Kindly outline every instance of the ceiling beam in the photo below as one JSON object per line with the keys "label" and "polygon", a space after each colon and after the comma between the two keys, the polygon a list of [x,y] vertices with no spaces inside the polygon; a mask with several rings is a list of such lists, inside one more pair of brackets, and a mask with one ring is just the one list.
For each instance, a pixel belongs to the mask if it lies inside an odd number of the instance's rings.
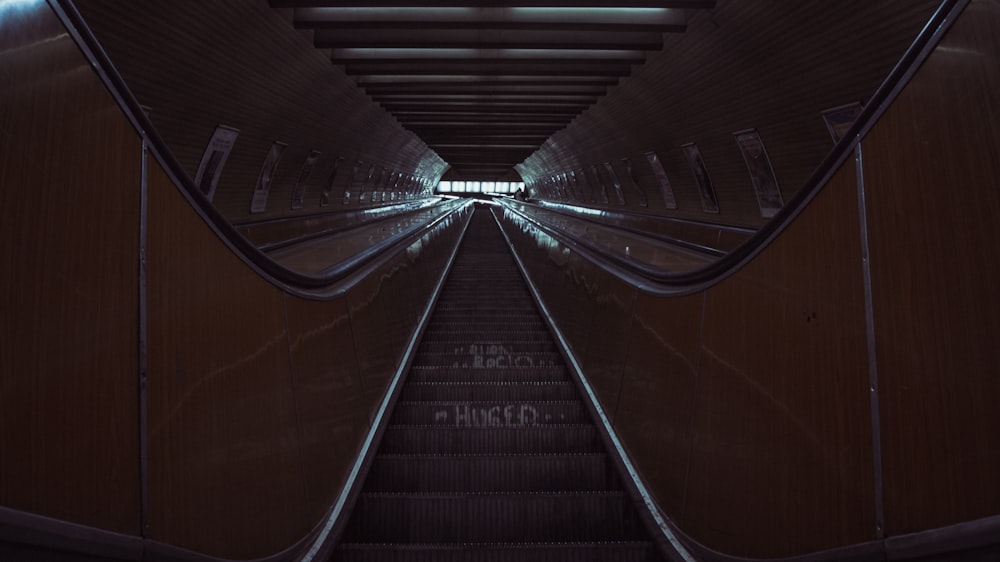
{"label": "ceiling beam", "polygon": [[460,114],[430,114],[426,115],[412,114],[395,115],[400,122],[418,124],[425,124],[480,123],[484,125],[497,125],[510,126],[525,125],[536,127],[564,125],[573,119],[576,115],[541,116],[524,114],[520,115],[490,114],[480,115],[470,114],[466,115]]}
{"label": "ceiling beam", "polygon": [[405,48],[464,49],[551,49],[626,50],[650,51],[661,50],[663,43],[663,33],[656,31],[623,33],[619,31],[539,30],[425,29],[404,28],[400,29],[382,29],[376,33],[361,29],[314,30],[314,45],[319,48]]}
{"label": "ceiling beam", "polygon": [[456,181],[477,181],[490,180],[494,177],[517,171],[511,166],[487,165],[462,164],[453,166],[454,173],[464,178]]}
{"label": "ceiling beam", "polygon": [[680,32],[686,29],[686,14],[683,9],[657,8],[590,7],[586,8],[518,7],[418,7],[410,6],[387,9],[383,6],[375,7],[341,7],[338,3],[338,7],[317,7],[295,8],[293,20],[296,27],[310,29],[353,29],[358,30],[401,29],[424,29],[447,30],[451,29],[504,30],[547,30],[641,32]]}
{"label": "ceiling beam", "polygon": [[480,96],[494,94],[500,95],[537,96],[553,95],[554,96],[581,95],[599,97],[606,95],[609,85],[523,84],[478,84],[474,83],[446,84],[429,83],[401,85],[397,83],[393,84],[364,83],[364,88],[370,96],[390,96],[413,95],[421,96],[462,94]]}
{"label": "ceiling beam", "polygon": [[[541,61],[489,60],[471,62],[443,60],[428,61],[391,61],[355,63],[344,65],[345,72],[350,75],[362,75],[370,77],[380,75],[403,76],[446,75],[477,76],[550,76],[553,72],[554,63]],[[569,75],[580,77],[622,77],[630,74],[632,67],[630,63],[589,62],[561,62],[556,63],[561,71]]]}
{"label": "ceiling beam", "polygon": [[377,94],[371,96],[373,101],[383,104],[405,104],[409,103],[424,104],[459,104],[492,103],[513,106],[549,106],[576,105],[589,106],[598,100],[598,95],[552,94],[533,94],[529,93],[513,94],[458,94],[454,93],[440,94],[402,93],[400,94]]}
{"label": "ceiling beam", "polygon": [[[663,8],[686,9],[713,9],[717,0],[618,0],[614,1],[602,0],[477,0],[476,6],[487,8],[504,7],[552,7],[575,8]],[[416,2],[412,0],[270,0],[270,7],[275,8],[335,7],[354,8],[388,8],[411,7],[418,5],[422,7],[468,7],[469,0],[433,0]]]}
{"label": "ceiling beam", "polygon": [[445,144],[449,145],[466,143],[470,146],[489,146],[509,144],[530,144],[539,147],[548,139],[549,134],[499,134],[485,135],[466,131],[462,133],[429,133],[422,137],[428,145]]}
{"label": "ceiling beam", "polygon": [[403,114],[410,115],[440,114],[453,115],[480,114],[518,115],[532,116],[537,115],[576,115],[587,108],[587,105],[558,106],[517,105],[507,105],[480,103],[470,104],[381,104],[383,108],[398,116]]}
{"label": "ceiling beam", "polygon": [[533,152],[532,150],[506,151],[474,149],[472,150],[457,150],[442,152],[438,154],[447,161],[455,161],[472,158],[478,158],[489,161],[517,163],[523,160]]}
{"label": "ceiling beam", "polygon": [[533,143],[528,144],[512,142],[510,143],[502,143],[497,142],[489,144],[450,143],[432,143],[428,145],[430,148],[445,150],[454,149],[471,150],[480,149],[513,150],[533,150],[537,149],[537,145]]}
{"label": "ceiling beam", "polygon": [[545,134],[549,136],[563,127],[561,125],[545,124],[535,124],[492,122],[427,122],[425,123],[415,123],[407,127],[415,132],[428,133],[433,132],[453,134],[457,131],[466,131],[473,134],[482,132],[491,133],[504,132],[522,134]]}
{"label": "ceiling beam", "polygon": [[340,48],[331,50],[331,60],[336,64],[382,63],[395,62],[422,63],[473,62],[484,64],[503,62],[507,63],[534,62],[558,63],[567,62],[596,62],[630,64],[641,64],[645,58],[645,51],[635,50],[546,49],[526,49],[520,48],[484,49],[376,48]]}
{"label": "ceiling beam", "polygon": [[373,75],[354,75],[355,83],[362,87],[385,85],[390,86],[412,85],[417,86],[433,85],[439,88],[445,87],[450,88],[456,85],[475,85],[481,88],[501,88],[515,86],[547,86],[551,88],[558,88],[566,86],[579,86],[592,88],[618,85],[619,79],[615,77],[590,75],[583,76],[559,74],[555,75],[494,75],[472,74],[436,74],[432,75],[400,74],[377,74]]}

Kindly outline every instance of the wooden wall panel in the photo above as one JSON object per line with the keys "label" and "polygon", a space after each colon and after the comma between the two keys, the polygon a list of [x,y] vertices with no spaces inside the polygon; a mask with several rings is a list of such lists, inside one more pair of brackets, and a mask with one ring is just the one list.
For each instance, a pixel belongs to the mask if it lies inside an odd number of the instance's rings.
{"label": "wooden wall panel", "polygon": [[626,359],[630,344],[631,311],[635,305],[636,289],[621,281],[612,275],[598,270],[593,273],[597,278],[593,299],[592,315],[586,349],[583,355],[583,367],[594,390],[601,401],[602,406],[609,417],[613,418],[617,409]]}
{"label": "wooden wall panel", "polygon": [[[750,178],[731,133],[748,128],[757,128],[768,151],[785,201],[797,191],[833,145],[820,114],[822,110],[856,101],[866,101],[923,26],[939,2],[935,0],[901,3],[884,0],[864,0],[804,5],[793,0],[761,2],[719,1],[714,9],[694,15],[685,34],[666,34],[663,51],[650,54],[645,65],[638,68],[605,98],[558,134],[528,161],[553,174],[595,163],[631,158],[641,184],[656,185],[643,153],[656,150],[674,187],[679,209],[667,211],[657,190],[647,190],[652,213],[755,227],[763,223]],[[689,142],[698,142],[719,196],[721,215],[703,214],[691,171],[678,147]],[[632,197],[628,208],[640,210]],[[604,207],[620,208],[613,203]]]}
{"label": "wooden wall panel", "polygon": [[995,404],[1000,392],[996,353],[1000,322],[1000,297],[997,292],[1000,201],[1000,106],[998,102],[1000,57],[1000,4],[974,0],[903,93],[864,142],[865,184],[868,195],[877,354],[883,430],[887,529],[893,534],[914,532],[1000,513],[1000,411]]}
{"label": "wooden wall panel", "polygon": [[[317,212],[321,192],[338,158],[343,156],[328,209],[342,209],[343,191],[349,184],[355,160],[364,160],[364,173],[371,164],[412,173],[423,163],[438,160],[435,154],[371,100],[329,60],[327,52],[313,48],[311,32],[293,30],[289,10],[273,10],[265,0],[228,0],[188,5],[184,10],[169,2],[132,2],[120,0],[78,0],[77,5],[139,101],[152,109],[151,120],[190,176],[194,177],[205,147],[218,123],[240,129],[239,137],[222,173],[214,205],[233,221]],[[253,191],[268,149],[275,140],[288,145],[277,169],[265,213],[250,216],[249,209]],[[290,210],[292,188],[311,149],[322,153],[310,177],[303,210]],[[354,194],[351,209],[359,205]]]}
{"label": "wooden wall panel", "polygon": [[138,204],[140,181],[141,146],[139,139],[45,2],[0,7],[0,505],[121,533],[139,532],[138,404]]}
{"label": "wooden wall panel", "polygon": [[[749,264],[704,293],[704,318],[697,313],[701,296],[662,299],[640,296],[632,312],[633,330],[615,424],[623,443],[663,507],[690,537],[719,552],[746,557],[792,556],[968,522],[1000,514],[1000,487],[995,476],[1000,470],[1000,420],[994,402],[1000,392],[994,366],[995,335],[1000,332],[1000,302],[994,284],[1000,270],[992,258],[1000,235],[1000,161],[997,106],[1000,10],[996,2],[975,0],[862,144],[870,259],[863,258],[856,166],[850,160],[790,226]],[[516,238],[536,282],[581,277],[588,265],[538,260],[536,246],[558,256],[562,247],[524,235]],[[879,385],[880,451],[875,451],[869,371],[874,357]],[[865,261],[870,264],[873,307],[865,310]],[[881,499],[874,490],[884,484],[884,529],[876,528]],[[601,323],[622,323],[626,319],[604,306]],[[572,302],[576,297],[549,289],[547,298]],[[873,315],[874,348],[868,346],[868,314]],[[687,442],[692,443],[689,469],[684,469]],[[920,537],[932,542],[954,530]],[[876,475],[875,454],[884,464]]]}
{"label": "wooden wall panel", "polygon": [[[593,316],[589,343],[576,354],[586,358],[583,370],[606,408],[609,404],[620,439],[662,508],[693,538],[725,554],[753,557],[791,556],[872,540],[876,537],[875,505],[862,256],[855,167],[851,161],[790,227],[760,255],[732,277],[702,293],[672,299],[639,295],[635,300],[622,298],[630,293],[621,282],[596,282],[590,287]],[[519,235],[517,245],[532,275],[555,312],[576,301],[572,284],[553,281],[593,276],[594,265],[550,258],[562,249]],[[554,313],[559,326],[574,324]]]}
{"label": "wooden wall panel", "polygon": [[402,322],[409,319],[395,315],[394,304],[395,299],[390,289],[396,269],[395,264],[391,265],[370,276],[353,288],[348,295],[349,309],[361,381],[369,422],[371,422],[387,385],[399,363],[399,358],[402,351]]}
{"label": "wooden wall panel", "polygon": [[659,505],[672,520],[682,525],[692,438],[692,424],[699,365],[700,329],[704,298],[702,293],[676,299],[657,298],[640,292],[631,313],[632,325],[629,335],[630,342],[618,406],[614,414],[614,427]]}
{"label": "wooden wall panel", "polygon": [[686,530],[704,543],[729,554],[752,557],[778,557],[815,551],[875,539],[874,493],[865,312],[855,167],[850,162],[784,233],[743,270],[709,290],[707,297],[690,480],[684,520]]}
{"label": "wooden wall panel", "polygon": [[286,295],[286,302],[296,410],[299,422],[300,442],[305,473],[306,502],[305,519],[310,522],[318,522],[335,500],[344,483],[361,444],[367,435],[369,408],[362,395],[362,383],[355,354],[355,347],[345,296],[329,302],[310,301]]}
{"label": "wooden wall panel", "polygon": [[290,369],[283,296],[280,290],[260,277],[219,241],[158,165],[150,165],[148,266],[149,324],[149,469],[149,538],[222,558],[251,558],[279,552],[306,535],[315,523],[304,518],[306,495]]}
{"label": "wooden wall panel", "polygon": [[596,305],[595,298],[602,272],[578,254],[555,244],[553,239],[547,235],[528,232],[515,228],[507,229],[509,236],[517,240],[518,245],[522,248],[521,257],[530,263],[531,271],[545,271],[532,277],[540,294],[550,308],[552,316],[559,319],[560,328],[570,347],[579,357],[583,357],[586,352]]}

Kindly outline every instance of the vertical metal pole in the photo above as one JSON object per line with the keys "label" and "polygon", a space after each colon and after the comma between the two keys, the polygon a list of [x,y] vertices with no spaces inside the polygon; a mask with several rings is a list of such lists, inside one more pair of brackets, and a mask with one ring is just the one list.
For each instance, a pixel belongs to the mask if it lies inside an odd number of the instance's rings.
{"label": "vertical metal pole", "polygon": [[146,251],[148,232],[148,150],[147,137],[143,133],[141,153],[140,212],[139,237],[139,249],[138,350],[138,422],[140,458],[139,463],[140,499],[140,536],[147,536],[148,526],[148,365],[147,268]]}
{"label": "vertical metal pole", "polygon": [[874,488],[875,530],[877,539],[882,540],[885,535],[882,455],[878,376],[873,299],[866,196],[862,148],[862,144],[859,140],[855,154],[861,243],[865,309],[866,334],[868,353],[869,395],[871,420]]}

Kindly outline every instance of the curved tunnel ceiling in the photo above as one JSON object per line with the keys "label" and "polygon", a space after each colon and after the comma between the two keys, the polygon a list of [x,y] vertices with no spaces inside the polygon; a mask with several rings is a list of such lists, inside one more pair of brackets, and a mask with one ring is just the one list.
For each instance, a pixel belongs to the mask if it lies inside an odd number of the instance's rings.
{"label": "curved tunnel ceiling", "polygon": [[520,0],[469,2],[440,0],[436,2],[304,0],[270,0],[271,8],[292,8],[295,27],[313,30],[315,47],[330,50],[332,63],[341,66],[366,93],[448,162],[459,176],[480,179],[499,178],[513,170],[555,133],[596,102],[646,58],[646,53],[663,48],[663,34],[684,32],[691,10],[712,9],[716,0],[642,0],[610,1]]}

